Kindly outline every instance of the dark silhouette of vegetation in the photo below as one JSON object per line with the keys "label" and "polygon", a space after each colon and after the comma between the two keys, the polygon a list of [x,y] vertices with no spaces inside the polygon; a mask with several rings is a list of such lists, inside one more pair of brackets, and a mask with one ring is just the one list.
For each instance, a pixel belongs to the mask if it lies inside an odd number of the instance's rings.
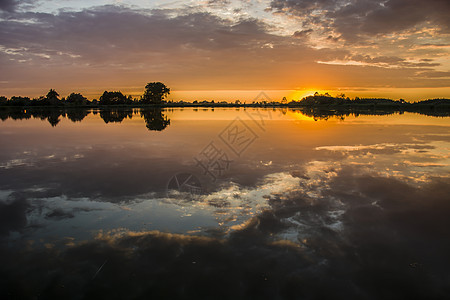
{"label": "dark silhouette of vegetation", "polygon": [[[283,115],[288,110],[301,113],[317,120],[325,120],[334,117],[344,120],[347,116],[372,115],[377,116],[408,112],[413,112],[436,117],[450,117],[450,99],[433,99],[411,103],[386,99],[364,99],[356,98],[352,100],[344,97],[335,98],[328,95],[316,95],[307,97],[300,101],[287,103],[286,105],[277,104],[268,106],[261,103],[249,105],[244,104],[216,103],[206,102],[188,103],[182,102],[186,105],[177,105],[180,103],[169,102],[163,107],[205,107],[238,107],[259,107],[277,109],[282,109]],[[133,119],[133,107],[101,106],[91,108],[74,106],[62,107],[46,107],[34,105],[21,106],[17,104],[30,100],[25,97],[15,97],[5,100],[6,97],[0,97],[0,102],[9,102],[7,106],[0,106],[0,120],[4,121],[8,119],[21,120],[35,118],[48,121],[53,127],[58,125],[63,117],[75,122],[80,122],[91,113],[95,114],[99,113],[105,123],[119,123],[126,119]],[[140,114],[149,130],[162,131],[170,125],[170,120],[163,113],[161,107],[144,107],[140,107]],[[72,94],[72,101],[89,101],[79,94]],[[46,98],[35,101],[47,101]]]}
{"label": "dark silhouette of vegetation", "polygon": [[73,122],[80,122],[91,113],[95,115],[98,113],[105,123],[120,123],[126,119],[132,119],[134,114],[139,113],[144,120],[147,128],[153,131],[162,131],[170,125],[170,120],[163,113],[162,108],[144,108],[135,111],[131,108],[119,108],[109,107],[98,110],[97,109],[75,108],[57,108],[35,107],[26,108],[16,107],[0,107],[0,120],[5,121],[9,119],[16,120],[25,120],[33,118],[48,121],[51,126],[54,127],[58,125],[62,118],[66,118]]}
{"label": "dark silhouette of vegetation", "polygon": [[68,105],[69,104],[77,106],[81,106],[85,105],[89,103],[88,99],[81,94],[79,93],[71,93],[67,98],[65,101]]}
{"label": "dark silhouette of vegetation", "polygon": [[80,122],[90,113],[89,110],[81,108],[70,108],[65,111],[65,116],[63,113],[63,115],[73,122]]}
{"label": "dark silhouette of vegetation", "polygon": [[170,121],[167,117],[163,115],[161,109],[159,108],[152,108],[150,109],[142,109],[141,112],[141,116],[144,120],[146,124],[146,126],[149,130],[160,131],[164,130],[166,127],[170,125]]}
{"label": "dark silhouette of vegetation", "polygon": [[146,85],[145,88],[144,94],[142,98],[142,103],[147,104],[151,104],[160,105],[165,97],[170,94],[170,88],[169,88],[164,84],[160,82],[151,82]]}
{"label": "dark silhouette of vegetation", "polygon": [[103,119],[105,123],[120,123],[126,118],[132,119],[133,113],[134,112],[130,109],[116,108],[109,108],[100,111],[100,117]]}
{"label": "dark silhouette of vegetation", "polygon": [[54,89],[50,89],[50,90],[47,94],[45,100],[52,106],[57,106],[61,104],[59,97],[60,95]]}
{"label": "dark silhouette of vegetation", "polygon": [[[72,93],[66,98],[59,99],[59,94],[54,89],[50,89],[47,95],[32,99],[20,96],[14,96],[9,99],[3,96],[0,97],[0,107],[19,107],[23,108],[36,107],[77,107],[81,108],[134,107],[217,107],[255,107],[259,108],[274,107],[301,109],[304,113],[314,115],[318,117],[335,115],[342,116],[350,114],[391,114],[397,112],[414,112],[432,116],[446,117],[450,115],[450,99],[430,99],[411,103],[402,99],[396,100],[381,98],[362,98],[356,97],[351,99],[343,94],[334,97],[327,93],[323,94],[316,93],[312,96],[308,96],[298,101],[292,100],[289,103],[285,96],[279,102],[271,100],[267,97],[259,101],[254,101],[248,104],[239,100],[230,103],[225,101],[199,101],[187,102],[182,100],[178,101],[163,101],[170,93],[170,88],[160,82],[151,82],[146,85],[144,93],[139,101],[118,91],[105,91],[99,99],[90,101],[80,93]],[[123,112],[105,110],[102,115],[107,122],[120,122],[126,116],[122,117]]]}
{"label": "dark silhouette of vegetation", "polygon": [[51,125],[53,127],[54,127],[61,121],[60,116],[62,115],[55,111],[50,111],[47,117],[46,117],[48,121]]}
{"label": "dark silhouette of vegetation", "polygon": [[[6,105],[9,106],[21,106],[19,107],[26,106],[32,104],[31,101],[32,100],[28,97],[14,96],[10,98]],[[33,100],[34,102],[37,100]]]}
{"label": "dark silhouette of vegetation", "polygon": [[100,96],[99,103],[101,105],[128,105],[133,103],[131,96],[126,97],[128,96],[123,95],[120,91],[115,92],[111,92],[105,91],[101,97]]}
{"label": "dark silhouette of vegetation", "polygon": [[42,120],[46,120],[50,123],[53,128],[61,121],[60,117],[66,116],[64,110],[57,108],[41,108],[43,107],[37,108],[26,108],[26,109],[18,107],[0,107],[0,118],[3,122],[9,118],[16,120],[24,120],[33,118]]}
{"label": "dark silhouette of vegetation", "polygon": [[1,107],[0,110],[0,118],[3,122],[9,118],[13,120],[18,120],[31,119],[32,115],[30,111],[22,108],[10,107]]}
{"label": "dark silhouette of vegetation", "polygon": [[38,109],[34,111],[31,111],[27,110],[27,113],[31,114],[32,118],[37,118],[42,120],[46,120],[50,123],[52,127],[54,127],[59,124],[60,120],[61,121],[60,117],[62,116],[63,112],[62,110],[58,109]]}
{"label": "dark silhouette of vegetation", "polygon": [[4,96],[0,96],[0,106],[8,105],[7,104],[8,99]]}
{"label": "dark silhouette of vegetation", "polygon": [[308,96],[297,102],[293,101],[287,105],[292,108],[298,108],[303,114],[318,118],[327,118],[331,116],[335,116],[344,117],[349,115],[353,115],[357,116],[361,114],[368,115],[382,115],[409,112],[414,112],[430,116],[442,117],[446,117],[450,116],[450,99],[432,99],[411,103],[407,102],[403,99],[397,100],[378,98],[357,98],[351,99],[342,94],[340,97],[333,97],[328,94],[322,95],[316,93],[314,96]]}

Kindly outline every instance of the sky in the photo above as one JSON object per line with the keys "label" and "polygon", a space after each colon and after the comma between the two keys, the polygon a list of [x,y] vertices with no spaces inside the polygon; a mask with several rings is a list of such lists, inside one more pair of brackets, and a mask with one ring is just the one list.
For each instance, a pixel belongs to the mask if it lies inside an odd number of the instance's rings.
{"label": "sky", "polygon": [[63,97],[75,91],[91,98],[97,97],[105,90],[118,90],[135,96],[142,95],[146,82],[161,81],[171,88],[170,100],[253,100],[263,91],[275,101],[285,97],[296,100],[317,91],[350,96],[403,98],[410,101],[427,98],[450,97],[450,0],[205,0],[179,1],[39,0],[0,0],[0,96],[20,95],[34,97],[45,95],[50,88],[55,88]]}

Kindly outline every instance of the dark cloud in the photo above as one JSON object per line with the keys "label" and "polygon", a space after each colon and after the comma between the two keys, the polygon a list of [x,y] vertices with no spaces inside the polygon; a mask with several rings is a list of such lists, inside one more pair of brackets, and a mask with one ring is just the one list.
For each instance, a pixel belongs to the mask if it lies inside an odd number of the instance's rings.
{"label": "dark cloud", "polygon": [[349,57],[346,58],[353,61],[361,62],[376,65],[395,66],[400,67],[400,66],[404,67],[413,68],[422,68],[429,67],[427,68],[435,67],[440,65],[440,63],[433,63],[428,61],[414,62],[407,61],[406,59],[394,56],[384,56],[372,57],[369,55],[356,55]]}
{"label": "dark cloud", "polygon": [[69,218],[73,218],[74,216],[74,214],[72,212],[66,211],[60,208],[55,208],[50,212],[46,214],[46,218],[49,219],[54,219],[59,220]]}
{"label": "dark cloud", "polygon": [[[336,31],[349,41],[364,35],[385,34],[398,32],[410,29],[418,30],[428,22],[436,26],[443,32],[449,33],[450,23],[447,16],[450,12],[450,3],[445,0],[434,0],[430,1],[426,0],[394,0],[384,1],[362,0],[341,1],[337,0],[328,0],[314,1],[300,0],[280,1],[276,0],[271,3],[272,10],[279,13],[284,13],[305,18],[305,24],[313,24],[320,25],[325,32],[330,31]],[[418,28],[414,29],[416,25]]]}
{"label": "dark cloud", "polygon": [[450,44],[439,44],[427,43],[423,43],[425,44],[421,44],[417,45],[417,47],[430,48],[443,48],[450,47]]}
{"label": "dark cloud", "polygon": [[5,200],[0,202],[0,236],[8,235],[12,231],[19,231],[23,229],[27,224],[27,211],[29,207],[28,203],[26,199],[22,194],[18,193],[13,193]]}
{"label": "dark cloud", "polygon": [[133,63],[147,59],[153,60],[152,56],[160,53],[185,51],[190,49],[207,50],[214,50],[234,48],[261,40],[265,41],[269,36],[265,31],[264,24],[254,19],[245,20],[235,24],[207,13],[190,13],[172,17],[164,11],[155,10],[147,14],[141,12],[114,6],[104,6],[78,12],[61,12],[57,15],[38,13],[31,13],[17,14],[15,18],[35,20],[30,24],[6,20],[1,23],[2,36],[0,43],[5,47],[28,49],[22,54],[35,55],[47,55],[51,57],[61,55],[78,55],[92,63],[110,62]]}
{"label": "dark cloud", "polygon": [[294,32],[293,36],[296,38],[303,38],[307,36],[312,32],[314,31],[311,29],[306,29],[308,30],[296,31]]}
{"label": "dark cloud", "polygon": [[297,13],[302,11],[306,14],[318,9],[325,9],[330,10],[335,8],[340,3],[343,1],[327,0],[315,0],[311,1],[305,0],[288,0],[286,1],[271,1],[271,8],[281,11],[286,11],[292,13]]}
{"label": "dark cloud", "polygon": [[14,0],[0,0],[0,11],[2,10],[10,12],[14,10],[18,3],[18,1]]}
{"label": "dark cloud", "polygon": [[427,72],[421,72],[420,71],[419,76],[421,76],[429,78],[435,78],[446,77],[450,77],[450,72],[436,71],[429,71]]}
{"label": "dark cloud", "polygon": [[7,18],[11,15],[10,14],[15,12],[19,9],[28,8],[32,7],[39,1],[33,0],[0,0],[0,15],[2,15]]}
{"label": "dark cloud", "polygon": [[448,33],[450,28],[450,22],[447,16],[450,12],[450,3],[445,0],[416,0],[412,1],[408,0],[391,0],[386,2],[379,8],[368,13],[364,23],[361,28],[364,32],[373,33],[388,33],[395,32],[411,28],[417,25],[424,25],[425,22],[429,22],[440,27],[441,30]]}

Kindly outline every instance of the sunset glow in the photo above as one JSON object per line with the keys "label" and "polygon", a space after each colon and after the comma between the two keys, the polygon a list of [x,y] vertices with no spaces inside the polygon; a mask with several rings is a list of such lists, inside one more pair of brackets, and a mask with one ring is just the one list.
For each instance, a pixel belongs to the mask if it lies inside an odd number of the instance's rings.
{"label": "sunset glow", "polygon": [[49,88],[57,89],[62,96],[78,91],[90,98],[97,98],[105,90],[119,90],[130,95],[140,95],[146,82],[162,81],[172,88],[172,100],[213,99],[231,101],[238,99],[251,102],[260,91],[271,91],[275,100],[300,98],[318,91],[350,96],[403,98],[410,101],[429,98],[450,96],[450,2],[445,0],[393,0],[283,1],[279,0],[257,1],[133,1],[98,0],[94,1],[19,1],[0,1],[0,94],[9,97],[13,95],[36,97],[46,93]]}

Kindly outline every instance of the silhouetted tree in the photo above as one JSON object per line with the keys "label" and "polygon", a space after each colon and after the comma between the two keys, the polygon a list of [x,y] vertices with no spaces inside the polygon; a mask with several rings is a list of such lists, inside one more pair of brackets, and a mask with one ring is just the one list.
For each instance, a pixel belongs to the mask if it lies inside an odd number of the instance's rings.
{"label": "silhouetted tree", "polygon": [[46,96],[46,98],[49,104],[52,105],[59,105],[60,103],[59,94],[54,89],[50,89]]}
{"label": "silhouetted tree", "polygon": [[72,93],[67,97],[66,102],[67,103],[77,105],[82,105],[86,104],[88,100],[83,96],[79,93]]}
{"label": "silhouetted tree", "polygon": [[107,91],[106,90],[100,98],[99,104],[101,105],[105,105],[124,104],[128,104],[128,100],[131,100],[131,98],[128,98],[119,91],[109,92]]}
{"label": "silhouetted tree", "polygon": [[160,82],[150,82],[152,83],[148,83],[145,87],[144,96],[143,94],[142,102],[148,104],[161,104],[162,100],[169,94],[170,94],[170,88],[169,88],[164,84]]}
{"label": "silhouetted tree", "polygon": [[23,106],[28,105],[31,101],[29,97],[13,96],[12,96],[8,102],[9,105],[16,106]]}
{"label": "silhouetted tree", "polygon": [[308,96],[302,99],[299,103],[301,105],[313,106],[318,105],[326,105],[335,104],[336,98],[331,97],[328,93],[322,95],[316,92],[313,96]]}
{"label": "silhouetted tree", "polygon": [[161,131],[165,129],[169,124],[170,126],[170,121],[167,117],[163,115],[161,109],[159,108],[154,108],[152,109],[145,109],[141,110],[141,115],[146,123],[146,127],[150,130],[155,131]]}

